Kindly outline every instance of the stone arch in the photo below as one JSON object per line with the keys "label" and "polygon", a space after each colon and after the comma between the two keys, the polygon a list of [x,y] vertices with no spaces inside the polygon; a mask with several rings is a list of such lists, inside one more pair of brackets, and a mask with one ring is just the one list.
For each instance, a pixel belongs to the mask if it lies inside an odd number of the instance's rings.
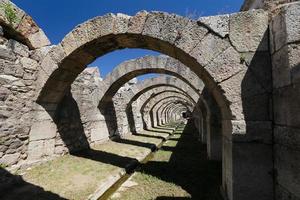
{"label": "stone arch", "polygon": [[[171,100],[166,103],[162,104],[158,107],[158,112],[160,109],[160,112],[164,119],[164,123],[163,124],[167,123],[168,122],[167,118],[168,118],[170,113],[169,110],[172,106],[176,106],[177,105]],[[192,111],[191,108],[187,109],[191,112]]]}
{"label": "stone arch", "polygon": [[[178,61],[174,59],[167,56],[147,56],[143,57],[126,61],[118,65],[111,73],[107,75],[101,84],[101,88],[103,92],[99,96],[99,107],[100,111],[104,116],[107,126],[114,135],[117,129],[117,135],[123,135],[127,133],[128,127],[123,123],[121,119],[127,116],[118,117],[118,112],[115,111],[116,107],[112,104],[112,99],[122,85],[136,76],[148,73],[164,73],[178,78],[179,79],[195,91],[199,93],[203,87],[203,82],[188,68]],[[111,113],[115,113],[116,117],[117,118],[111,117]],[[119,115],[123,115],[123,114],[119,112]],[[122,122],[123,126],[120,126]]]}
{"label": "stone arch", "polygon": [[[171,85],[175,87],[182,92],[188,94],[189,98],[193,99],[194,101],[198,101],[200,95],[194,91],[187,83],[178,78],[174,77],[163,76],[159,76],[151,79],[148,79],[139,84],[132,85],[130,91],[122,92],[120,93],[122,101],[115,100],[121,103],[117,105],[111,104],[107,104],[113,101],[109,100],[102,104],[103,108],[100,107],[100,109],[104,115],[105,119],[104,123],[110,122],[109,127],[114,127],[118,130],[118,135],[122,136],[129,133],[135,133],[137,126],[142,127],[143,121],[142,123],[141,118],[137,119],[137,115],[140,111],[140,109],[135,110],[137,111],[132,111],[131,105],[133,100],[134,100],[141,95],[155,88],[165,86],[171,86]],[[111,110],[114,112],[115,119],[110,120],[112,115]],[[105,111],[109,108],[111,108],[108,113],[107,118]],[[139,122],[138,126],[135,122]],[[138,132],[142,130],[138,129]],[[114,111],[118,110],[119,112]]]}
{"label": "stone arch", "polygon": [[[177,94],[182,94],[188,98],[188,99],[192,100],[190,96],[189,95],[176,90],[168,90],[164,87],[160,87],[156,89],[158,89],[160,88],[160,91],[153,92],[152,95],[143,102],[140,110],[143,110],[146,105],[154,98],[160,95],[168,94],[172,93]],[[159,114],[161,113],[158,113],[158,109],[157,111],[153,111],[154,113],[154,118],[156,115],[156,120],[154,121],[157,123],[153,125],[156,126],[162,125],[159,118],[160,118],[163,116]]]}
{"label": "stone arch", "polygon": [[171,116],[171,118],[173,117],[173,119],[175,122],[179,120],[179,119],[183,119],[182,112],[188,112],[189,110],[185,107],[181,105],[179,105],[173,104],[175,105],[171,107],[171,112],[173,116]]}
{"label": "stone arch", "polygon": [[36,49],[50,45],[50,41],[49,40],[43,31],[32,18],[31,16],[30,16],[24,11],[17,6],[12,2],[7,0],[4,0],[0,2],[2,3],[6,3],[10,4],[18,20],[14,21],[10,21],[8,17],[4,17],[6,16],[1,14],[1,16],[0,23],[3,28],[4,26],[4,34],[9,36],[15,40],[20,42],[22,43],[31,49],[31,50]]}
{"label": "stone arch", "polygon": [[163,55],[158,56],[147,56],[139,58],[126,61],[122,63],[115,67],[113,71],[106,76],[102,83],[103,89],[103,93],[99,99],[106,98],[112,98],[119,88],[134,77],[148,73],[158,73],[162,74],[162,73],[170,75],[179,78],[197,92],[201,92],[203,87],[203,83],[195,73],[178,61],[173,58]]}
{"label": "stone arch", "polygon": [[[215,94],[219,89],[215,87],[217,83],[241,69],[243,65],[239,65],[239,56],[231,46],[229,40],[220,37],[206,26],[195,21],[175,15],[159,12],[141,12],[133,16],[129,16],[121,14],[109,14],[102,17],[97,17],[78,26],[65,37],[62,42],[50,51],[41,64],[40,76],[37,82],[41,87],[37,92],[37,101],[41,103],[57,103],[64,95],[64,93],[81,71],[96,58],[104,54],[117,49],[128,48],[145,48],[159,51],[168,55],[175,57],[197,74],[213,92]],[[214,67],[208,63],[217,56],[223,56],[227,55],[232,52],[232,59],[238,58],[231,68],[226,69],[226,74],[220,64],[225,65],[225,61],[222,63],[213,63]],[[225,97],[217,98],[220,105],[226,105]],[[225,111],[230,117],[230,110]],[[206,46],[205,53],[201,49]],[[207,42],[214,45],[207,46]],[[221,91],[219,95],[223,96]],[[220,68],[216,67],[218,64]]]}
{"label": "stone arch", "polygon": [[176,103],[178,104],[173,103],[172,105],[171,103],[170,109],[172,109],[172,111],[171,111],[169,116],[168,117],[169,121],[166,122],[169,123],[173,121],[176,122],[180,119],[183,119],[182,114],[180,113],[184,112],[188,112],[189,110],[188,108],[183,105],[179,102]]}
{"label": "stone arch", "polygon": [[[162,115],[164,119],[164,123],[161,124],[166,124],[170,122],[170,118],[171,114],[175,114],[174,113],[168,112],[168,110],[174,107],[179,107],[183,106],[186,110],[191,111],[191,107],[189,107],[186,105],[180,100],[179,101],[177,100],[170,99],[165,102],[162,102],[158,109],[162,109],[161,114],[162,112],[161,116]],[[181,105],[178,105],[179,104]]]}
{"label": "stone arch", "polygon": [[[105,78],[101,83],[101,92],[97,98],[99,98],[99,108],[101,113],[105,119],[106,126],[108,129],[109,135],[122,135],[126,134],[128,127],[122,122],[117,121],[123,118],[127,116],[118,117],[118,112],[114,111],[117,110],[112,101],[113,97],[117,92],[120,87],[133,78],[139,75],[150,73],[163,73],[171,75],[178,78],[187,84],[191,88],[196,92],[200,94],[203,87],[203,83],[195,73],[178,61],[173,58],[166,56],[146,56],[137,59],[133,59],[122,63],[115,67],[113,71],[105,77]],[[117,125],[121,123],[123,124],[123,126]],[[105,126],[104,124],[101,126]]]}
{"label": "stone arch", "polygon": [[155,111],[153,110],[155,106],[155,105],[159,105],[159,102],[166,99],[173,98],[177,97],[175,98],[185,99],[190,105],[193,104],[195,105],[195,101],[192,101],[194,100],[187,98],[189,97],[184,94],[180,93],[169,92],[165,92],[167,93],[162,93],[159,95],[150,99],[151,100],[147,102],[142,105],[140,111],[142,115],[142,119],[143,119],[146,126],[145,129],[149,129],[151,127],[155,127],[159,124],[157,122],[156,109]]}
{"label": "stone arch", "polygon": [[128,122],[130,125],[131,132],[140,132],[142,128],[143,122],[141,121],[141,117],[142,116],[136,115],[140,113],[140,107],[136,109],[136,106],[133,106],[134,102],[140,102],[142,106],[142,104],[151,94],[151,90],[157,88],[170,87],[174,89],[174,88],[189,95],[196,102],[199,98],[199,94],[198,94],[184,82],[179,79],[175,77],[170,77],[162,76],[154,78],[148,79],[147,79],[141,83],[137,84],[132,87],[132,94],[129,98],[128,104],[126,101],[126,110]]}
{"label": "stone arch", "polygon": [[[208,22],[204,22],[192,20],[172,14],[160,12],[140,12],[133,16],[108,14],[102,17],[97,17],[79,25],[64,38],[61,43],[51,50],[41,63],[37,82],[36,100],[49,114],[57,106],[76,77],[87,65],[100,56],[118,49],[129,48],[142,48],[154,50],[166,54],[179,60],[197,74],[211,92],[216,100],[222,114],[222,135],[226,141],[223,145],[223,188],[227,197],[231,200],[244,197],[255,199],[259,193],[270,197],[272,188],[262,189],[257,186],[260,182],[253,179],[252,173],[266,159],[258,156],[252,159],[252,172],[246,173],[249,162],[238,155],[242,148],[245,154],[249,156],[254,152],[248,149],[259,150],[248,140],[255,141],[255,135],[250,133],[257,132],[250,120],[269,120],[267,112],[257,117],[259,109],[253,107],[253,100],[256,106],[268,107],[268,91],[262,86],[266,85],[263,78],[259,77],[255,71],[261,66],[254,62],[258,55],[252,52],[267,51],[266,35],[268,27],[268,20],[267,13],[259,10],[233,14],[229,18],[216,23],[215,18]],[[268,186],[272,185],[268,172],[272,167],[271,156],[262,170],[256,170],[266,182]],[[219,24],[223,27],[229,27],[225,35],[220,34]],[[241,137],[252,147],[240,144]],[[260,142],[262,149],[272,149]],[[264,95],[264,101],[257,96]],[[240,133],[249,134],[243,138]],[[246,23],[246,27],[240,25]],[[249,182],[253,183],[250,188]],[[248,65],[253,71],[249,70]],[[237,192],[242,190],[246,192]],[[258,131],[266,131],[262,129]]]}
{"label": "stone arch", "polygon": [[146,126],[145,125],[145,129],[149,129],[149,127],[155,127],[157,126],[157,122],[156,109],[154,112],[155,107],[159,106],[162,103],[166,103],[164,102],[173,98],[180,99],[183,101],[186,101],[186,105],[190,105],[191,109],[195,103],[194,101],[189,100],[186,96],[179,94],[173,93],[169,93],[171,94],[162,94],[150,100],[141,111],[142,115],[142,119],[143,119]]}
{"label": "stone arch", "polygon": [[[35,81],[37,78],[37,72],[39,68],[39,63],[50,47],[50,42],[42,30],[28,14],[9,0],[2,0],[0,3],[1,7],[0,12],[1,43],[0,47],[1,51],[0,62],[1,63],[0,72],[1,81],[0,88],[0,101],[1,107],[6,109],[0,109],[1,120],[0,131],[2,133],[0,137],[0,144],[1,154],[0,162],[2,166],[12,167],[18,167],[24,164],[29,156],[29,152],[33,151],[37,154],[49,154],[40,147],[39,151],[34,151],[28,144],[28,140],[32,127],[33,119],[35,115],[34,111],[35,100],[33,96],[35,92]],[[11,19],[3,7],[4,4],[9,4],[12,12],[16,15],[14,19]],[[22,139],[16,137],[22,134]],[[10,141],[5,143],[2,141]]]}

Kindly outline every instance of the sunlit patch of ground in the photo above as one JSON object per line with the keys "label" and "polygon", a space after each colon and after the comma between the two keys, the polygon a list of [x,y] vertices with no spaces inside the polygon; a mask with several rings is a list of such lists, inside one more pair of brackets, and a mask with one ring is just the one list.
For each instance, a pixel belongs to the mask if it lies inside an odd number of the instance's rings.
{"label": "sunlit patch of ground", "polygon": [[[117,173],[132,161],[138,159],[142,158],[149,154],[153,145],[157,145],[162,142],[162,138],[168,136],[170,131],[165,131],[164,133],[152,131],[146,131],[138,136],[133,135],[121,140],[111,141],[104,144],[98,145],[89,150],[81,152],[75,155],[66,155],[32,168],[31,170],[25,171],[25,173],[22,177],[27,182],[40,187],[47,191],[58,195],[63,198],[69,199],[84,200],[88,198],[88,196],[95,192],[101,183],[106,180],[108,176]],[[14,200],[23,195],[30,196],[31,193],[25,188],[18,188],[9,195],[9,199]],[[40,200],[51,199],[44,195],[40,194]],[[28,188],[29,191],[32,188]]]}
{"label": "sunlit patch of ground", "polygon": [[219,191],[219,187],[221,183],[221,167],[219,162],[211,162],[206,159],[206,155],[205,146],[199,143],[195,135],[193,134],[195,131],[194,126],[188,125],[185,127],[181,126],[176,130],[174,135],[167,141],[159,151],[155,153],[153,157],[149,162],[145,164],[131,177],[130,181],[136,183],[129,187],[121,187],[115,194],[111,196],[110,200],[139,200],[162,199],[186,199],[209,200],[217,200],[221,199]]}

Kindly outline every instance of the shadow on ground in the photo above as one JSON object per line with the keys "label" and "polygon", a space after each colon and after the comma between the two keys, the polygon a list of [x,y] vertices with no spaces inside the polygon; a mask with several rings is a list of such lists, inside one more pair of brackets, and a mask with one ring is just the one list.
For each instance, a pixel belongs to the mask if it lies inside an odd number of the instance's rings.
{"label": "shadow on ground", "polygon": [[46,191],[42,188],[33,184],[24,181],[22,177],[17,175],[14,175],[2,168],[0,168],[0,199],[3,200],[41,200],[39,199],[46,200],[68,200],[64,198],[63,198],[58,195],[48,191]]}
{"label": "shadow on ground", "polygon": [[[190,194],[191,198],[187,197],[174,197],[160,196],[156,198],[157,200],[170,199],[185,199],[208,200],[218,200],[222,199],[220,194],[221,176],[221,162],[211,161],[207,160],[206,146],[198,142],[197,137],[193,123],[188,123],[185,127],[178,141],[177,145],[173,147],[163,146],[161,150],[166,151],[171,151],[172,154],[169,162],[164,162],[150,161],[142,166],[140,172],[151,175],[167,182],[173,183],[182,188]],[[178,132],[174,134],[179,134]]]}

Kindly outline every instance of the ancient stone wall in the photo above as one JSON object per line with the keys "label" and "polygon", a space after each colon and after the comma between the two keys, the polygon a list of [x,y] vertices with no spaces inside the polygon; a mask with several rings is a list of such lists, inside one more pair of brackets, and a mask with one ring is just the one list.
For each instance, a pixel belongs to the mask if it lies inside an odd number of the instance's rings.
{"label": "ancient stone wall", "polygon": [[[77,27],[65,37],[60,44],[52,47],[44,33],[26,13],[12,4],[19,20],[13,22],[0,10],[0,164],[7,166],[18,166],[24,164],[29,164],[67,153],[71,153],[105,141],[114,136],[124,136],[132,130],[127,113],[129,104],[133,113],[132,118],[137,122],[134,126],[134,130],[142,130],[141,116],[148,128],[179,118],[182,111],[194,111],[193,116],[203,142],[207,142],[210,159],[220,160],[222,152],[223,172],[223,189],[229,199],[273,199],[273,189],[275,184],[275,198],[279,200],[287,199],[300,200],[300,154],[299,121],[300,83],[299,79],[300,31],[300,3],[289,3],[292,1],[257,1],[246,1],[242,9],[262,8],[273,11],[270,15],[261,10],[202,18],[196,21],[160,12],[140,12],[136,16],[116,15],[111,14],[88,21]],[[179,59],[182,63],[179,68],[172,58],[163,56],[153,62],[147,56],[146,62],[139,65],[129,65],[130,61],[112,73],[112,77],[108,82],[102,81],[97,68],[84,68],[97,57],[112,50],[126,47],[135,48],[141,47],[159,51]],[[182,96],[167,94],[155,97],[148,102],[145,101],[151,98],[151,91],[147,94],[154,82],[148,82],[149,90],[145,90],[130,82],[126,86],[120,87],[133,77],[151,70],[179,76],[186,78],[182,83],[169,80],[159,85],[165,87],[176,86],[178,91],[183,90]],[[112,85],[111,100],[100,106],[99,101]],[[199,101],[200,93],[210,109],[203,113],[205,106]],[[205,84],[208,93],[202,93],[203,85],[201,78]],[[153,66],[162,61],[162,66]],[[163,121],[157,118],[164,116]],[[154,112],[151,119],[149,113]],[[126,77],[121,76],[126,72]]]}
{"label": "ancient stone wall", "polygon": [[[11,4],[16,14],[16,21],[12,21],[7,17],[2,9],[0,9],[0,85],[0,162],[2,166],[11,166],[15,164],[25,163],[28,156],[28,152],[33,149],[28,145],[31,140],[38,140],[38,137],[29,137],[29,132],[36,127],[32,127],[33,112],[35,91],[34,83],[37,78],[36,73],[39,70],[38,63],[51,47],[49,41],[43,32],[27,14],[13,4]],[[0,3],[6,3],[9,1],[1,1]],[[45,147],[45,152],[49,150]],[[47,135],[47,129],[44,134]]]}
{"label": "ancient stone wall", "polygon": [[252,9],[263,9],[267,10],[271,13],[280,6],[282,6],[285,4],[297,1],[299,0],[245,0],[241,8],[241,11],[246,11]]}
{"label": "ancient stone wall", "polygon": [[274,112],[274,165],[276,184],[276,199],[280,200],[287,199],[291,199],[296,200],[300,199],[300,128],[300,108],[299,104],[300,100],[300,72],[300,3],[294,3],[280,8],[279,13],[272,20],[270,24],[271,28],[270,32],[271,38],[270,42],[273,66],[273,90]]}
{"label": "ancient stone wall", "polygon": [[117,123],[118,131],[117,135],[124,137],[130,133],[131,132],[130,129],[126,111],[126,108],[127,104],[132,96],[133,92],[132,91],[132,86],[137,83],[137,79],[135,78],[126,83],[126,84],[122,86],[114,96],[113,99],[114,106],[116,113],[116,119]]}

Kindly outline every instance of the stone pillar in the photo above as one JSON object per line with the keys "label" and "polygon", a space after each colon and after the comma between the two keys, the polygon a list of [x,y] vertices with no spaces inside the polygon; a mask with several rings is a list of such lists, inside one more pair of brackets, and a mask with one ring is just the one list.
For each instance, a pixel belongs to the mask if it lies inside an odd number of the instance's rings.
{"label": "stone pillar", "polygon": [[274,16],[271,22],[271,29],[270,33],[271,37],[271,49],[273,69],[273,93],[274,125],[274,155],[275,186],[276,200],[295,199],[300,199],[300,125],[300,108],[299,104],[300,100],[300,3],[291,3],[279,9],[276,16]]}
{"label": "stone pillar", "polygon": [[207,148],[208,158],[211,160],[216,160],[221,161],[222,159],[222,130],[221,113],[219,108],[215,100],[206,88],[204,88],[202,92],[202,95],[210,110],[210,113],[209,120],[206,121],[207,131],[207,135],[206,139],[207,143]]}

